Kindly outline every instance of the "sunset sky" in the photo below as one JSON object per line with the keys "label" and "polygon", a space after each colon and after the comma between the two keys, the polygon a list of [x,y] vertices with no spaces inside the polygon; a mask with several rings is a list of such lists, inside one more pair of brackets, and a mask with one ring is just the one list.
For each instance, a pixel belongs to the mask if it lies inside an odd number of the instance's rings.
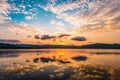
{"label": "sunset sky", "polygon": [[44,45],[42,44],[67,45],[81,45],[95,43],[119,43],[120,45],[120,0],[0,0],[0,43],[7,43],[28,44],[39,44]]}

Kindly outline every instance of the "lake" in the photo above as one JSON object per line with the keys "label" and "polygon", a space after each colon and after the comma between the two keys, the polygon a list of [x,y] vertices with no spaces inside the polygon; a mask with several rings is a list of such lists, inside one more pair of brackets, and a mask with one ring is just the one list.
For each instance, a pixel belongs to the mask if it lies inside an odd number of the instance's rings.
{"label": "lake", "polygon": [[120,49],[0,49],[0,80],[120,80]]}

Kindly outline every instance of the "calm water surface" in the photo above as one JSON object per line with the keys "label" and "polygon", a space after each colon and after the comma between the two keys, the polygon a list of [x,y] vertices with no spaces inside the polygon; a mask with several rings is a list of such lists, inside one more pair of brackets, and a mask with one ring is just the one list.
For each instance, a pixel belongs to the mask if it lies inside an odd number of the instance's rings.
{"label": "calm water surface", "polygon": [[114,50],[116,49],[1,49],[0,52],[0,80],[120,80],[120,50],[118,49]]}

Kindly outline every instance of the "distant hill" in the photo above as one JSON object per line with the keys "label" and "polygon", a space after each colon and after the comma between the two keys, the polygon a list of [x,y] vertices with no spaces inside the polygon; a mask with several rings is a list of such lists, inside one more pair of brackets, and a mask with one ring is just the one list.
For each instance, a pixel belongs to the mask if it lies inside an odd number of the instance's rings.
{"label": "distant hill", "polygon": [[66,45],[39,45],[25,44],[12,44],[4,43],[0,43],[0,49],[38,49],[51,48],[63,48],[64,49],[65,48],[70,49],[68,48],[73,49],[80,49],[78,48],[83,49],[120,49],[120,44],[107,44],[99,43],[84,45],[80,46]]}
{"label": "distant hill", "polygon": [[96,44],[83,45],[82,44],[81,48],[85,48],[94,49],[92,48],[99,49],[120,49],[120,44],[108,44],[98,43],[94,43]]}

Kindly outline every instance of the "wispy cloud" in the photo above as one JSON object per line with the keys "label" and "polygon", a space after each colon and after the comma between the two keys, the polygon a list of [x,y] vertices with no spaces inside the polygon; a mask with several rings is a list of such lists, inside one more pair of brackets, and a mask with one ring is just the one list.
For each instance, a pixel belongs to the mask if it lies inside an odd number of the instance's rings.
{"label": "wispy cloud", "polygon": [[108,20],[94,24],[90,24],[82,26],[81,26],[75,30],[79,33],[90,32],[106,32],[113,31],[120,30],[120,22],[119,24],[120,19],[119,21],[120,17],[119,16],[112,19],[113,20]]}
{"label": "wispy cloud", "polygon": [[53,20],[52,21],[51,19],[50,24],[60,27],[58,26],[65,26],[64,23],[59,21],[60,22]]}
{"label": "wispy cloud", "polygon": [[117,0],[105,0],[107,1],[103,0],[105,1],[99,0],[95,0],[91,1],[87,0],[80,0],[82,1],[78,0],[72,1],[69,0],[65,2],[60,2],[62,3],[58,4],[57,3],[58,0],[49,0],[48,4],[46,6],[42,6],[41,4],[40,8],[41,6],[44,10],[53,12],[54,13],[58,16],[55,16],[60,19],[62,19],[70,23],[71,24],[75,25],[73,26],[78,26],[91,25],[106,21],[109,21],[116,17],[120,16],[118,9],[119,10],[120,8],[120,4],[119,6],[120,2]]}
{"label": "wispy cloud", "polygon": [[12,19],[8,16],[9,11],[8,13],[8,9],[10,9],[10,6],[7,2],[7,0],[0,0],[0,23],[5,23],[3,22],[7,21]]}
{"label": "wispy cloud", "polygon": [[62,34],[58,36],[58,38],[67,37],[71,35],[69,34]]}
{"label": "wispy cloud", "polygon": [[16,33],[22,33],[27,32],[34,33],[39,32],[38,28],[33,26],[29,26],[29,25],[24,23],[18,24],[14,23],[14,24],[8,23],[1,24],[2,28],[3,26],[3,32],[5,30]]}

